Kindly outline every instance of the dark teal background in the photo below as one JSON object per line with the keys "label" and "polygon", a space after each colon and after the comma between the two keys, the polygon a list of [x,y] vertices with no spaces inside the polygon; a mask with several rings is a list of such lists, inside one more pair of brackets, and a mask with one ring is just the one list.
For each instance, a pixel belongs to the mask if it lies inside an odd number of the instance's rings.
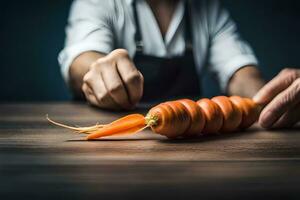
{"label": "dark teal background", "polygon": [[[62,79],[57,61],[57,55],[63,46],[64,38],[64,27],[65,27],[70,5],[72,1],[68,0],[28,0],[26,1],[2,1],[0,11],[1,38],[0,57],[1,66],[0,67],[0,101],[34,101],[57,100],[65,100],[70,99],[70,95]],[[300,66],[299,56],[300,57],[299,45],[300,43],[300,1],[294,0],[277,1],[271,0],[242,0],[238,1],[234,0],[223,0],[223,5],[230,10],[232,17],[237,23],[242,36],[252,45],[260,61],[260,66],[265,77],[269,79],[279,72],[281,68],[288,66],[291,67],[296,67]],[[205,87],[204,96],[210,96],[218,94],[216,84],[211,79],[205,78],[204,83]]]}

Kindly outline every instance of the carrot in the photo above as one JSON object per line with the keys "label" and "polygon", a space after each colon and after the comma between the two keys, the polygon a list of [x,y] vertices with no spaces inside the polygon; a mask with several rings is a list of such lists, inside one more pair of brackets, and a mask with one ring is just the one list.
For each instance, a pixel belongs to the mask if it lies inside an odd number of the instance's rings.
{"label": "carrot", "polygon": [[231,102],[239,108],[242,112],[242,120],[239,126],[242,129],[248,128],[250,126],[255,122],[257,118],[255,112],[253,112],[253,104],[245,100],[246,99],[238,96],[231,96],[230,99]]}
{"label": "carrot", "polygon": [[250,109],[249,119],[247,118],[248,120],[252,122],[251,124],[249,121],[249,125],[244,127],[244,128],[248,128],[249,127],[258,120],[259,116],[260,113],[263,107],[262,106],[257,104],[251,99],[247,98],[243,98],[243,99],[248,105]]}
{"label": "carrot", "polygon": [[187,109],[191,119],[190,125],[185,134],[187,137],[192,136],[199,136],[202,131],[204,127],[206,120],[205,122],[205,117],[203,112],[201,108],[197,104],[197,103],[191,100],[187,99],[182,99],[177,101],[181,103],[181,104],[185,106],[186,110]]}
{"label": "carrot", "polygon": [[[174,117],[174,122],[173,124],[171,119],[172,127],[172,128],[168,131],[173,132],[174,136],[172,137],[184,136],[183,132],[184,133],[186,133],[191,124],[191,118],[188,111],[184,105],[177,101],[171,101],[165,103],[170,106],[173,110],[175,114]],[[177,126],[175,126],[173,125],[177,124]]]}
{"label": "carrot", "polygon": [[91,132],[100,129],[98,128],[102,128],[106,125],[101,125],[97,124],[93,126],[83,127],[76,127],[63,124],[55,121],[51,119],[50,119],[48,115],[46,115],[46,119],[51,123],[61,127],[76,131],[76,132],[81,133],[89,134]]}
{"label": "carrot", "polygon": [[172,116],[174,116],[174,112],[170,108],[169,106],[163,104],[159,104],[151,109],[150,110],[146,116],[146,120],[148,124],[151,124],[151,126],[150,126],[153,132],[163,135],[167,136],[168,137],[172,137],[172,132],[170,133],[171,126],[169,125],[173,124],[171,122]]}
{"label": "carrot", "polygon": [[242,118],[242,111],[234,104],[230,101],[228,97],[223,96],[220,96],[212,98],[212,102],[213,101],[218,104],[219,108],[220,107],[223,114],[223,125],[220,131],[221,132],[230,132],[236,130],[239,125],[240,125]]}
{"label": "carrot", "polygon": [[206,121],[202,132],[205,134],[217,133],[222,127],[223,123],[223,117],[222,112],[219,106],[214,102],[209,99],[205,98],[197,101],[197,103],[199,106],[203,111],[205,116],[205,121]]}
{"label": "carrot", "polygon": [[147,116],[148,119],[153,119],[155,118],[156,120],[155,124],[152,125],[151,128],[156,133],[164,135],[170,138],[175,138],[183,135],[181,134],[186,131],[190,125],[190,121],[191,121],[189,114],[186,108],[180,103],[176,101],[170,101],[172,102],[167,102],[160,104],[149,111],[149,112]]}
{"label": "carrot", "polygon": [[145,117],[139,114],[131,114],[105,125],[97,125],[86,127],[77,127],[69,126],[53,121],[47,117],[48,121],[56,125],[82,133],[88,134],[87,139],[89,140],[107,136],[125,134],[131,134],[139,132],[149,127],[151,128],[153,132],[163,135],[169,138],[188,137],[198,136],[201,134],[208,134],[220,132],[229,132],[234,130],[247,128],[253,124],[257,119],[260,111],[260,107],[254,103],[251,99],[243,98],[236,96],[229,97],[219,96],[211,99],[212,100],[206,98],[198,100],[197,102],[187,99],[182,99],[174,101],[170,101],[162,103],[150,109],[148,113]]}
{"label": "carrot", "polygon": [[140,130],[141,130],[147,126],[144,116],[139,114],[133,114],[124,117],[115,121],[99,130],[94,131],[90,134],[87,137],[88,140],[111,135],[122,134],[134,133]]}

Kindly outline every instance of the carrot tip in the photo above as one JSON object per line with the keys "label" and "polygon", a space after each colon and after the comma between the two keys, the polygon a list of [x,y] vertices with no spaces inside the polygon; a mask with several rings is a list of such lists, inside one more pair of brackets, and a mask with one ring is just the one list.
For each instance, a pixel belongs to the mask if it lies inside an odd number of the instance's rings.
{"label": "carrot tip", "polygon": [[92,132],[93,131],[99,130],[100,129],[104,127],[106,125],[99,125],[97,122],[97,124],[92,126],[84,127],[71,126],[60,123],[53,120],[49,118],[48,114],[46,114],[46,119],[51,123],[57,126],[58,126],[72,130],[76,132],[76,133],[83,134],[88,134]]}
{"label": "carrot tip", "polygon": [[144,116],[139,114],[131,114],[116,120],[112,122],[111,123],[100,130],[91,131],[91,133],[86,137],[89,139],[101,138],[102,137],[117,135],[132,134],[142,131],[145,127],[148,127],[148,124],[147,124]]}

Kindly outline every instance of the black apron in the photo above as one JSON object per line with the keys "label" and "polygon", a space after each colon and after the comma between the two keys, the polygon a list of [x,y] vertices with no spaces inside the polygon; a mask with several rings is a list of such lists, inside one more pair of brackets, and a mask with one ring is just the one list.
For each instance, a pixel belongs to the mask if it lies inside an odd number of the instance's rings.
{"label": "black apron", "polygon": [[200,96],[200,84],[196,70],[192,47],[192,39],[188,4],[186,2],[184,15],[185,23],[185,40],[186,46],[184,55],[170,58],[165,58],[143,54],[143,41],[140,29],[139,19],[137,15],[136,1],[133,1],[134,18],[136,27],[135,39],[136,47],[136,53],[133,59],[137,69],[144,75],[144,91],[141,103],[156,103],[173,99],[184,98],[196,98]]}

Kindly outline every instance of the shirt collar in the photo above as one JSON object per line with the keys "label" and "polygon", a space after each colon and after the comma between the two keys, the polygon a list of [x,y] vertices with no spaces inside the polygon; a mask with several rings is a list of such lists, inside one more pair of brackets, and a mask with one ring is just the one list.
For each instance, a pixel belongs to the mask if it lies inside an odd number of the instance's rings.
{"label": "shirt collar", "polygon": [[184,7],[184,3],[183,1],[179,1],[179,2],[176,9],[169,26],[168,29],[167,34],[166,32],[165,39],[166,45],[169,45],[175,34],[178,30],[180,25],[182,21],[184,16],[184,12],[185,8]]}
{"label": "shirt collar", "polygon": [[[170,25],[167,32],[165,36],[165,44],[168,45],[169,45],[179,27],[181,22],[183,18],[184,12],[184,1],[182,0],[180,0],[178,4],[173,17],[170,23]],[[131,5],[134,1],[138,1],[136,0],[125,0],[128,5]]]}

